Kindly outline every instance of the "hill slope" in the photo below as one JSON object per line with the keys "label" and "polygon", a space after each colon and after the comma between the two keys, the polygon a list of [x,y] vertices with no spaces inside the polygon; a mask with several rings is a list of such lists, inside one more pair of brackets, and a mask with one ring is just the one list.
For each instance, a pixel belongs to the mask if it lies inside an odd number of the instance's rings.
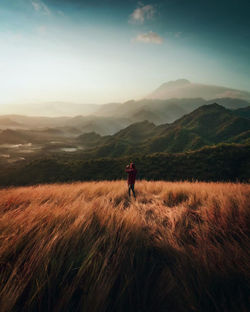
{"label": "hill slope", "polygon": [[30,136],[24,133],[23,131],[17,130],[5,129],[7,130],[0,130],[0,144],[21,144],[30,142]]}
{"label": "hill slope", "polygon": [[113,103],[113,104],[102,105],[98,111],[94,115],[84,116],[79,115],[74,117],[56,117],[52,118],[46,117],[31,117],[19,115],[12,115],[0,116],[0,129],[5,129],[9,128],[13,129],[25,129],[29,130],[47,128],[58,128],[63,131],[69,136],[74,137],[75,135],[90,132],[95,132],[101,135],[111,135],[128,126],[133,123],[147,120],[157,125],[167,123],[171,123],[201,106],[215,102],[229,109],[237,109],[249,106],[249,102],[240,99],[226,98],[222,98],[207,101],[201,98],[194,98],[190,99],[171,99],[165,100],[149,99],[145,99],[137,101],[130,101],[120,104]]}
{"label": "hill slope", "polygon": [[88,152],[94,157],[114,157],[128,155],[135,153],[173,152],[181,152],[189,150],[194,150],[206,145],[211,145],[223,142],[232,142],[243,143],[248,140],[247,134],[250,129],[250,120],[239,116],[233,112],[217,104],[205,105],[188,114],[171,124],[156,126],[146,121],[131,125],[112,136],[106,137],[98,141],[98,146]]}
{"label": "hill slope", "polygon": [[127,118],[131,123],[136,122],[147,120],[156,124],[156,125],[173,122],[183,116],[204,105],[207,105],[213,103],[217,103],[229,109],[234,109],[243,108],[249,106],[249,102],[241,99],[231,98],[218,98],[209,100],[205,100],[199,97],[200,98],[174,98],[161,100],[157,99],[144,99],[136,101],[128,101],[124,103],[115,105],[111,107],[107,105],[107,107],[104,105],[101,110],[96,112],[97,115],[115,118]]}
{"label": "hill slope", "polygon": [[136,186],[137,200],[128,200],[126,181],[105,182],[81,183],[0,190],[0,221],[1,235],[0,254],[1,264],[0,277],[1,311],[30,312],[59,311],[123,312],[154,311],[189,312],[198,311],[207,312],[226,311],[230,312],[249,311],[249,235],[249,185],[210,183],[193,183],[139,182]]}
{"label": "hill slope", "polygon": [[234,112],[234,114],[242,117],[250,119],[250,106],[247,106],[247,107],[236,109]]}

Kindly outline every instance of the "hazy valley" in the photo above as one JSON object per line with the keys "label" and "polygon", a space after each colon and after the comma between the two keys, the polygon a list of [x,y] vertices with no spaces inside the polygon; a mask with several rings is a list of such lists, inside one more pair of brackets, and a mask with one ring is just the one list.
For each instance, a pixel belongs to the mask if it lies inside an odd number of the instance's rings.
{"label": "hazy valley", "polygon": [[[232,98],[224,98],[216,99],[217,104],[201,98],[156,100],[148,99],[137,101],[131,101],[121,104],[109,104],[101,106],[94,114],[86,116],[64,117],[36,117],[17,115],[5,115],[0,117],[0,163],[2,167],[0,181],[2,185],[38,183],[52,181],[102,179],[106,177],[112,179],[122,177],[122,162],[128,162],[137,159],[138,164],[148,163],[150,173],[144,174],[141,169],[142,178],[167,179],[173,180],[182,178],[178,170],[172,171],[168,168],[168,176],[161,172],[161,157],[168,159],[168,155],[172,155],[168,161],[182,168],[183,172],[183,178],[189,179],[234,180],[239,179],[248,180],[250,176],[248,171],[249,161],[250,135],[250,107],[248,101]],[[237,163],[238,172],[231,170],[231,174],[220,172],[206,157],[214,158],[214,163],[220,158],[224,166],[230,170],[233,162]],[[196,160],[203,169],[195,169],[192,174],[187,168],[187,162]],[[107,173],[110,158],[117,167],[117,173]],[[156,160],[155,175],[150,174],[152,158],[151,154]],[[42,169],[46,163],[51,170],[45,174]],[[92,174],[82,172],[87,165]],[[34,172],[41,178],[34,178]],[[57,172],[57,168],[61,168],[62,173]],[[81,172],[81,176],[72,172]],[[99,165],[102,160],[103,166]]]}
{"label": "hazy valley", "polygon": [[[90,108],[83,105],[81,109],[85,111],[85,115],[48,117],[41,116],[5,115],[0,116],[0,164],[2,168],[0,176],[1,185],[18,184],[26,184],[52,181],[56,182],[60,181],[84,179],[122,178],[122,170],[118,165],[116,174],[107,174],[108,158],[117,164],[135,159],[141,164],[140,157],[150,166],[151,161],[144,159],[158,153],[164,154],[166,160],[172,154],[170,164],[175,160],[183,170],[183,177],[190,179],[234,180],[239,179],[246,180],[250,178],[247,168],[244,174],[240,168],[249,166],[248,156],[250,144],[250,109],[247,93],[240,91],[221,93],[226,88],[194,84],[182,79],[164,84],[158,89],[152,93],[154,98],[146,98],[141,100],[107,104],[94,106],[89,115]],[[214,168],[202,154],[204,149],[214,157],[214,163],[222,152],[224,166],[230,168],[230,162],[237,162],[239,170],[229,175],[225,173],[217,174]],[[156,156],[157,161],[154,178],[159,179],[177,179],[181,177],[177,170],[165,176],[160,169],[161,156]],[[195,169],[192,174],[180,164],[181,158],[187,166],[188,159],[197,159],[203,169]],[[42,172],[43,162],[50,162],[51,169],[46,178]],[[92,170],[92,177],[82,171],[81,166],[87,166]],[[179,91],[180,96],[190,96],[190,98],[180,98],[168,99],[172,95]],[[56,173],[57,166],[61,167],[65,174]],[[226,164],[227,154],[231,151],[230,161]],[[149,174],[142,174],[142,178],[149,178],[153,175]],[[33,172],[37,172],[39,178],[34,180]],[[98,164],[100,160],[104,162],[100,169]],[[226,95],[231,97],[213,98],[222,95]],[[81,176],[77,175],[74,171],[82,172]],[[76,110],[76,106],[72,105],[71,109]],[[236,94],[241,98],[233,98]],[[198,94],[204,97],[197,98]],[[202,170],[208,173],[201,174]],[[209,176],[208,172],[214,173]]]}

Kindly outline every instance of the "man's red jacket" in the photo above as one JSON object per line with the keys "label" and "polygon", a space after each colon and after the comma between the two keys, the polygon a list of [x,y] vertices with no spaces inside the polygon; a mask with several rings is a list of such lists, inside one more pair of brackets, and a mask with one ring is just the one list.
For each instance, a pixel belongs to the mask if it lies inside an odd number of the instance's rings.
{"label": "man's red jacket", "polygon": [[135,184],[136,175],[137,173],[137,169],[135,168],[127,168],[126,171],[128,174],[128,185],[133,184]]}

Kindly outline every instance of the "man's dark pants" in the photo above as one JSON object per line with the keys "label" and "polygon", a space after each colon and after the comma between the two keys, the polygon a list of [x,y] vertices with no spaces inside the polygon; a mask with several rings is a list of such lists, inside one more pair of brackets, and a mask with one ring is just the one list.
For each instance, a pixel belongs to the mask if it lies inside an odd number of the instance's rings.
{"label": "man's dark pants", "polygon": [[129,189],[128,187],[129,198],[131,194],[131,189],[132,191],[134,198],[136,198],[136,197],[134,189],[134,184],[130,184],[128,185]]}

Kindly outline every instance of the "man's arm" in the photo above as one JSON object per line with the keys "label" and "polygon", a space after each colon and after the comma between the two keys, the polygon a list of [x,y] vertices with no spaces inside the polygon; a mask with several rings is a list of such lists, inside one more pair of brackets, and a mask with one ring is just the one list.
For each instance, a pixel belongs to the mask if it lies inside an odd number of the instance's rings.
{"label": "man's arm", "polygon": [[124,170],[128,173],[133,171],[135,169],[127,168]]}

